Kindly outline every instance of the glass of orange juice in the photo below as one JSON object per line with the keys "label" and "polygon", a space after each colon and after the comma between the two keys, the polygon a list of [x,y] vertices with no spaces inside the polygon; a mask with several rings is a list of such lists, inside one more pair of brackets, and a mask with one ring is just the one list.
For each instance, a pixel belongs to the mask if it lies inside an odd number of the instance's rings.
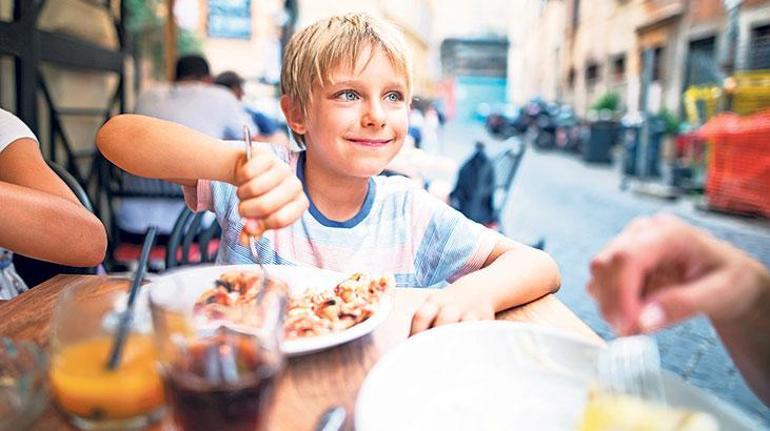
{"label": "glass of orange juice", "polygon": [[114,340],[114,334],[127,300],[123,290],[106,293],[76,287],[65,291],[60,295],[54,315],[50,340],[51,356],[49,374],[52,392],[59,408],[76,427],[87,430],[116,429],[135,429],[142,428],[162,417],[164,405],[163,385],[156,368],[157,354],[151,330],[152,326],[146,302],[139,300],[135,306],[129,334],[125,341],[118,366],[109,370],[107,366]]}

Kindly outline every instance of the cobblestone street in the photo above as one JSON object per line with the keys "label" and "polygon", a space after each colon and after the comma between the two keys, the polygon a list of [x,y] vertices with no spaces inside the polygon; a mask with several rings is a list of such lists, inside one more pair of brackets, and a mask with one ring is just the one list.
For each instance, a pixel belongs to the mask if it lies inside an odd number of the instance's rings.
{"label": "cobblestone street", "polygon": [[[556,152],[544,153],[529,149],[514,182],[508,206],[504,212],[503,224],[506,234],[516,239],[530,240],[543,235],[546,239],[546,249],[561,266],[562,286],[558,297],[605,339],[613,338],[613,333],[601,318],[592,300],[585,291],[589,259],[634,217],[663,211],[672,213],[738,246],[758,258],[766,265],[770,265],[770,223],[760,220],[713,214],[696,210],[691,199],[671,201],[639,195],[619,189],[620,176],[616,166],[586,165],[575,156]],[[662,332],[656,336],[661,351],[664,367],[683,377],[690,383],[705,389],[730,402],[757,418],[770,429],[770,411],[749,390],[724,349],[709,322],[704,318],[698,318]],[[489,154],[495,154],[505,145],[487,137],[479,124],[450,124],[442,132],[441,152],[460,163],[472,153],[474,140],[481,139],[488,143]]]}

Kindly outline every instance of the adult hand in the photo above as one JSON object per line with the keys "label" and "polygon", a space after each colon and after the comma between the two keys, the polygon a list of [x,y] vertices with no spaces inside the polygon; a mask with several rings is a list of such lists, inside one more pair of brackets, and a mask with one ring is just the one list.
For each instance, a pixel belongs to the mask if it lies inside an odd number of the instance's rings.
{"label": "adult hand", "polygon": [[706,314],[715,324],[741,319],[757,310],[760,303],[766,303],[770,288],[770,275],[761,264],[736,248],[688,225],[673,216],[661,215],[653,217],[636,219],[618,236],[609,243],[591,262],[591,277],[587,289],[599,302],[603,315],[620,335],[653,331],[700,313]]}

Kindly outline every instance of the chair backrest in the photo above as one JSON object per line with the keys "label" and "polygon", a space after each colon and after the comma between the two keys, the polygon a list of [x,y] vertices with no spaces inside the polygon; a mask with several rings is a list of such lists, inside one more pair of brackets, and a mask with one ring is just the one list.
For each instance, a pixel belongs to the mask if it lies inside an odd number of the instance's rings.
{"label": "chair backrest", "polygon": [[[34,286],[41,283],[58,274],[96,274],[98,267],[74,267],[57,264],[39,260],[21,255],[15,254],[13,260],[17,272],[29,286]],[[84,189],[70,173],[61,166],[49,161],[48,166],[56,173],[75,195],[84,207],[93,213],[93,206],[90,199]]]}
{"label": "chair backrest", "polygon": [[[99,188],[105,199],[99,199],[99,213],[106,225],[110,226],[108,262],[109,266],[115,265],[114,258],[115,253],[120,247],[120,240],[121,236],[117,221],[118,201],[123,198],[139,198],[178,199],[182,201],[184,197],[180,186],[166,181],[156,179],[140,177],[129,173],[116,166],[99,154],[97,154],[97,168],[99,176]],[[106,202],[106,209],[102,206],[102,202]]]}
{"label": "chair backrest", "polygon": [[218,247],[221,234],[221,229],[218,222],[214,220],[210,212],[202,212],[194,213],[186,206],[180,213],[169,238],[166,250],[165,267],[168,269],[183,265],[207,263],[214,261]]}
{"label": "chair backrest", "polygon": [[520,140],[516,138],[509,138],[510,147],[506,149],[496,156],[493,161],[495,176],[495,190],[493,198],[493,206],[498,217],[507,203],[511,187],[520,165],[526,151],[526,145]]}
{"label": "chair backrest", "polygon": [[121,169],[102,157],[100,157],[99,164],[100,180],[103,188],[109,198],[114,197],[132,197],[155,198],[183,198],[183,192],[179,185],[166,181],[157,179],[141,177],[131,174]]}
{"label": "chair backrest", "polygon": [[47,164],[60,178],[70,189],[75,195],[79,201],[89,212],[94,213],[94,209],[91,200],[86,192],[74,176],[61,166],[55,163],[48,161]]}

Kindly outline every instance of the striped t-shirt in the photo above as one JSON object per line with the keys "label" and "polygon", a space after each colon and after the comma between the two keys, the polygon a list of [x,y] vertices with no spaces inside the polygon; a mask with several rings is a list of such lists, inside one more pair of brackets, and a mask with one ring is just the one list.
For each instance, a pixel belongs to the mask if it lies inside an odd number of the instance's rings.
{"label": "striped t-shirt", "polygon": [[[342,222],[328,219],[318,210],[310,199],[310,208],[293,224],[285,228],[266,232],[258,244],[259,258],[263,263],[310,266],[342,272],[394,273],[398,286],[423,287],[440,285],[481,268],[497,243],[500,234],[468,219],[406,178],[397,176],[385,177],[378,176],[370,179],[368,191],[361,209],[353,218]],[[234,185],[213,181],[199,180],[195,188],[185,187],[185,199],[193,211],[212,210],[223,229],[217,263],[224,264],[256,263],[249,249],[240,244],[238,239],[243,223],[237,209],[239,202]],[[304,152],[292,152],[281,146],[273,146],[275,154],[294,169],[307,190],[304,180]]]}

